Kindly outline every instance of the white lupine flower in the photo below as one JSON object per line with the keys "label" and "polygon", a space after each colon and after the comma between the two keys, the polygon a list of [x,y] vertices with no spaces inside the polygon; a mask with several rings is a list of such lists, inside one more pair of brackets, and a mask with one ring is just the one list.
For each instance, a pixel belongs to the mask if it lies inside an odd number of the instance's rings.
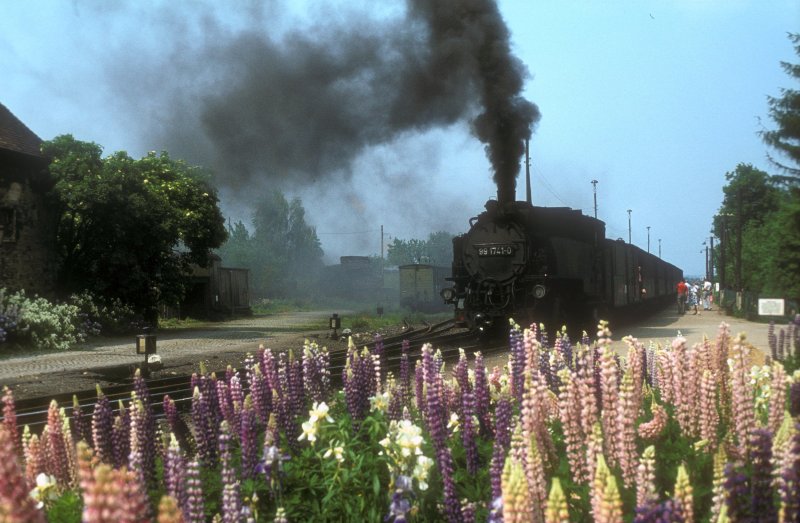
{"label": "white lupine flower", "polygon": [[39,509],[43,508],[45,501],[50,501],[54,500],[58,497],[56,491],[57,483],[56,478],[52,475],[48,475],[44,473],[39,473],[36,478],[36,487],[30,491],[30,496],[38,502],[37,507]]}
{"label": "white lupine flower", "polygon": [[316,401],[313,405],[311,410],[309,411],[310,421],[315,422],[319,420],[325,419],[329,422],[333,422],[332,417],[328,414],[329,408],[325,402],[318,403]]}
{"label": "white lupine flower", "polygon": [[343,453],[344,449],[340,441],[336,441],[331,443],[330,447],[326,451],[322,457],[326,459],[332,456],[340,463],[344,462],[344,458]]}
{"label": "white lupine flower", "polygon": [[384,393],[376,395],[370,398],[371,406],[371,410],[376,410],[384,412],[387,410],[389,404],[390,396],[389,392],[384,392]]}
{"label": "white lupine flower", "polygon": [[454,413],[451,413],[449,421],[447,427],[448,429],[452,429],[452,433],[457,433],[459,429],[460,423],[459,417],[458,417],[457,413],[453,412]]}

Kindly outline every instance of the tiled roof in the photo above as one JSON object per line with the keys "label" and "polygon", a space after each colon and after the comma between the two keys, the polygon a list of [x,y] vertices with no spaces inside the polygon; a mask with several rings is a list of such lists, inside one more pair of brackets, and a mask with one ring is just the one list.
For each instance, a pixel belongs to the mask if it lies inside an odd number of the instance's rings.
{"label": "tiled roof", "polygon": [[40,147],[42,140],[18,119],[10,110],[0,103],[0,150],[6,150],[33,156],[41,157]]}

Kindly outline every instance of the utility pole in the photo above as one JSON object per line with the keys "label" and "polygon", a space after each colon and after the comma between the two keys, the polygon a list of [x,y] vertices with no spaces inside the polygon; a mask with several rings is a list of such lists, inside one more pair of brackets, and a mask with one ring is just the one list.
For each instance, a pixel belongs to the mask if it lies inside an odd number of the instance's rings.
{"label": "utility pole", "polygon": [[710,235],[709,240],[710,245],[709,272],[709,281],[713,283],[714,277],[714,237]]}
{"label": "utility pole", "polygon": [[525,148],[526,170],[526,199],[527,203],[532,205],[531,183],[530,172],[529,142],[529,139],[525,139]]}
{"label": "utility pole", "polygon": [[633,243],[632,242],[631,227],[631,216],[632,210],[630,209],[627,210],[628,215],[629,227],[629,244]]}
{"label": "utility pole", "polygon": [[725,289],[726,283],[726,251],[729,241],[727,227],[727,213],[721,214],[722,222],[722,226],[720,240],[720,262],[719,266],[720,284],[721,289]]}
{"label": "utility pole", "polygon": [[708,280],[709,276],[709,251],[708,246],[706,241],[703,242],[705,253],[705,279]]}
{"label": "utility pole", "polygon": [[648,255],[650,252],[650,230],[651,226],[648,226],[646,227],[647,231],[647,249]]}
{"label": "utility pole", "polygon": [[741,187],[737,191],[737,214],[736,218],[737,222],[737,239],[736,262],[736,291],[739,292],[743,290],[742,283],[742,235],[743,215]]}
{"label": "utility pole", "polygon": [[598,180],[594,179],[591,182],[593,186],[594,206],[594,218],[597,219],[597,195],[596,188],[598,182],[599,184]]}
{"label": "utility pole", "polygon": [[658,255],[660,259],[661,257],[661,240],[659,237],[658,242]]}

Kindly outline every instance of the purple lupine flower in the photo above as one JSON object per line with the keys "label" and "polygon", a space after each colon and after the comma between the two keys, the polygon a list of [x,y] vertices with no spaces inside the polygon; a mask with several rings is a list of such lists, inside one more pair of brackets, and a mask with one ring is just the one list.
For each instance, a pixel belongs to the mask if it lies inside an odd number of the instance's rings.
{"label": "purple lupine flower", "polygon": [[113,443],[112,438],[113,416],[109,401],[97,384],[97,399],[92,418],[92,431],[95,453],[102,462],[113,464]]}
{"label": "purple lupine flower", "polygon": [[376,384],[376,392],[381,392],[382,374],[384,364],[383,357],[384,345],[382,336],[379,334],[375,334],[374,339],[374,349],[372,352]]}
{"label": "purple lupine flower", "polygon": [[244,392],[242,386],[241,380],[238,371],[233,373],[228,382],[228,386],[230,395],[230,399],[233,409],[234,422],[238,423],[239,421],[238,417],[240,412],[243,407],[244,397]]}
{"label": "purple lupine flower", "polygon": [[369,398],[375,394],[377,390],[375,386],[373,360],[371,354],[366,348],[359,354],[356,349],[352,348],[349,355],[347,365],[344,372],[345,384],[345,398],[349,413],[356,431],[369,412],[370,406]]}
{"label": "purple lupine flower", "polygon": [[794,429],[794,433],[788,451],[789,455],[781,476],[779,484],[779,490],[783,515],[783,521],[792,522],[800,521],[800,423],[796,423]]}
{"label": "purple lupine flower", "polygon": [[292,450],[297,451],[300,447],[299,443],[297,439],[301,432],[300,426],[298,422],[298,418],[292,410],[291,403],[286,396],[276,389],[273,389],[273,398],[272,402],[274,407],[277,421],[277,425],[285,435],[289,446]]}
{"label": "purple lupine flower", "polygon": [[216,431],[209,425],[212,421],[208,406],[209,402],[198,386],[194,390],[191,406],[191,415],[195,431],[195,437],[198,454],[206,466],[213,466],[216,460],[217,455],[216,450],[217,443],[216,436]]}
{"label": "purple lupine flower", "polygon": [[171,432],[176,433],[180,424],[180,417],[174,399],[173,401],[168,394],[163,397],[163,411]]}
{"label": "purple lupine flower", "polygon": [[662,503],[656,504],[650,504],[642,506],[636,508],[636,514],[634,519],[634,523],[684,523],[685,519],[681,505],[679,501],[673,499],[669,499]]}
{"label": "purple lupine flower", "polygon": [[292,350],[290,350],[288,361],[284,360],[286,367],[286,382],[289,402],[294,416],[302,416],[305,404],[305,395],[303,387],[302,362],[296,359]]}
{"label": "purple lupine flower", "polygon": [[751,506],[752,514],[757,515],[760,521],[777,521],[778,517],[775,505],[774,494],[772,486],[772,436],[769,430],[757,429],[752,432],[750,460],[752,468],[751,479]]}
{"label": "purple lupine flower", "polygon": [[797,418],[800,414],[800,381],[795,381],[790,385],[789,398],[789,412],[792,417]]}
{"label": "purple lupine flower", "polygon": [[468,472],[473,475],[477,472],[479,464],[479,459],[475,434],[476,429],[473,425],[473,418],[475,411],[475,397],[469,380],[468,369],[468,362],[464,351],[460,348],[460,356],[459,361],[454,371],[457,382],[461,391],[459,413],[462,419],[461,436],[466,455],[466,463]]}
{"label": "purple lupine flower", "polygon": [[767,334],[768,344],[770,351],[771,356],[773,360],[778,360],[777,342],[777,338],[775,334],[775,322],[770,320]]}
{"label": "purple lupine flower", "polygon": [[129,469],[135,473],[141,486],[146,489],[151,479],[147,470],[146,455],[146,447],[153,447],[153,440],[148,438],[146,432],[146,416],[144,407],[141,401],[134,396],[129,408],[130,414],[130,451],[128,459]]}
{"label": "purple lupine flower", "polygon": [[251,367],[251,372],[249,376],[250,384],[250,394],[252,398],[253,406],[256,412],[258,421],[262,425],[266,425],[269,419],[270,414],[272,411],[272,392],[269,386],[268,382],[259,365],[255,364]]}
{"label": "purple lupine flower", "polygon": [[170,440],[164,461],[164,470],[163,474],[166,493],[171,496],[177,501],[179,506],[185,507],[187,503],[186,472],[186,466],[177,440],[174,434],[170,433]]}
{"label": "purple lupine flower", "polygon": [[186,498],[184,504],[181,506],[186,523],[205,523],[205,518],[204,495],[200,475],[200,464],[196,459],[190,461],[186,467],[185,479],[186,489]]}
{"label": "purple lupine flower", "polygon": [[118,414],[114,418],[112,432],[113,452],[113,464],[117,469],[127,465],[130,453],[130,438],[131,434],[130,425],[130,415],[120,400],[119,405]]}
{"label": "purple lupine flower", "polygon": [[142,450],[143,467],[145,483],[143,484],[146,488],[155,478],[156,445],[151,443],[155,441],[156,435],[156,420],[152,409],[150,393],[146,383],[138,368],[134,376],[134,389],[137,399],[141,402],[142,408],[142,416],[141,433],[142,441],[147,441]]}
{"label": "purple lupine flower", "polygon": [[216,383],[217,396],[219,409],[224,420],[227,421],[229,426],[235,427],[239,425],[235,422],[234,411],[234,407],[229,386],[226,382],[218,380]]}
{"label": "purple lupine flower", "polygon": [[492,499],[502,498],[502,473],[505,462],[505,458],[511,442],[512,428],[512,404],[508,397],[504,396],[497,401],[495,412],[495,436],[493,448],[492,458],[490,466],[490,480],[492,492]]}
{"label": "purple lupine flower", "polygon": [[489,412],[490,400],[490,394],[488,382],[486,375],[486,369],[481,352],[474,352],[474,385],[475,413],[479,421],[480,434],[485,437],[489,437],[493,434],[490,411]]}
{"label": "purple lupine flower", "polygon": [[389,514],[385,517],[384,521],[388,523],[404,523],[407,521],[406,517],[411,508],[409,497],[413,494],[411,490],[411,480],[408,476],[400,475],[395,478],[395,489],[392,496],[392,501],[389,508]]}
{"label": "purple lupine flower", "polygon": [[729,463],[725,466],[724,473],[724,480],[723,487],[725,491],[725,500],[728,511],[728,516],[731,521],[752,521],[753,514],[751,512],[750,493],[749,482],[747,478],[741,471],[741,465]]}
{"label": "purple lupine flower", "polygon": [[475,523],[476,519],[476,515],[477,507],[475,502],[469,502],[465,499],[466,500],[462,500],[462,515],[461,513],[463,523]]}
{"label": "purple lupine flower", "polygon": [[238,472],[234,466],[231,445],[231,432],[227,421],[221,421],[218,443],[221,468],[220,472],[222,484],[222,519],[223,523],[239,523],[242,509],[242,502],[240,494],[240,487],[238,477]]}
{"label": "purple lupine flower", "polygon": [[302,368],[303,383],[307,396],[314,402],[324,402],[329,400],[330,394],[330,383],[329,354],[326,348],[320,349],[316,343],[306,341],[303,349]]}
{"label": "purple lupine flower", "polygon": [[785,357],[785,345],[786,337],[784,329],[780,329],[779,333],[778,340],[777,354],[778,360],[783,361]]}
{"label": "purple lupine flower", "polygon": [[403,407],[411,406],[409,404],[411,392],[411,383],[409,355],[410,343],[408,340],[403,340],[401,346],[401,353],[399,377],[400,390]]}
{"label": "purple lupine flower", "polygon": [[509,357],[510,370],[511,392],[518,405],[521,404],[524,391],[524,379],[523,375],[525,368],[525,351],[522,333],[517,325],[513,325],[509,332],[509,337],[510,359]]}
{"label": "purple lupine flower", "polygon": [[278,368],[276,359],[271,349],[260,346],[258,356],[259,354],[259,367],[267,382],[268,388],[270,391],[270,395],[272,388],[278,387]]}
{"label": "purple lupine flower", "polygon": [[71,429],[75,437],[76,442],[79,441],[85,441],[90,445],[92,445],[92,438],[89,418],[83,411],[77,398],[77,395],[73,395],[73,403],[71,421]]}
{"label": "purple lupine flower", "polygon": [[417,359],[415,366],[415,396],[417,409],[423,416],[425,409],[424,382],[422,363],[421,359]]}
{"label": "purple lupine flower", "polygon": [[447,442],[448,435],[446,426],[447,422],[443,399],[443,380],[439,370],[440,368],[429,344],[425,344],[422,349],[423,365],[427,390],[426,401],[426,419],[429,431],[435,451],[437,464],[443,481],[445,514],[449,522],[461,521],[461,506],[457,494],[453,477],[454,467],[451,452]]}
{"label": "purple lupine flower", "polygon": [[257,431],[256,416],[251,397],[248,395],[245,399],[243,408],[240,417],[240,426],[239,437],[241,452],[241,458],[242,478],[246,480],[255,477],[255,468],[257,461],[258,452]]}
{"label": "purple lupine flower", "polygon": [[215,432],[223,418],[218,397],[217,384],[218,380],[216,374],[212,372],[210,375],[201,377],[201,389],[202,395],[206,403],[209,430]]}

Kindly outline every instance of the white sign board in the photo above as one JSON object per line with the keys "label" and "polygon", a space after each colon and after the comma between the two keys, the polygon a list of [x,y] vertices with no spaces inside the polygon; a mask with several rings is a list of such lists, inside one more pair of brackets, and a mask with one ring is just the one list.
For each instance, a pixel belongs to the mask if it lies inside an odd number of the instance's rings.
{"label": "white sign board", "polygon": [[784,299],[758,299],[758,310],[760,316],[784,316]]}

